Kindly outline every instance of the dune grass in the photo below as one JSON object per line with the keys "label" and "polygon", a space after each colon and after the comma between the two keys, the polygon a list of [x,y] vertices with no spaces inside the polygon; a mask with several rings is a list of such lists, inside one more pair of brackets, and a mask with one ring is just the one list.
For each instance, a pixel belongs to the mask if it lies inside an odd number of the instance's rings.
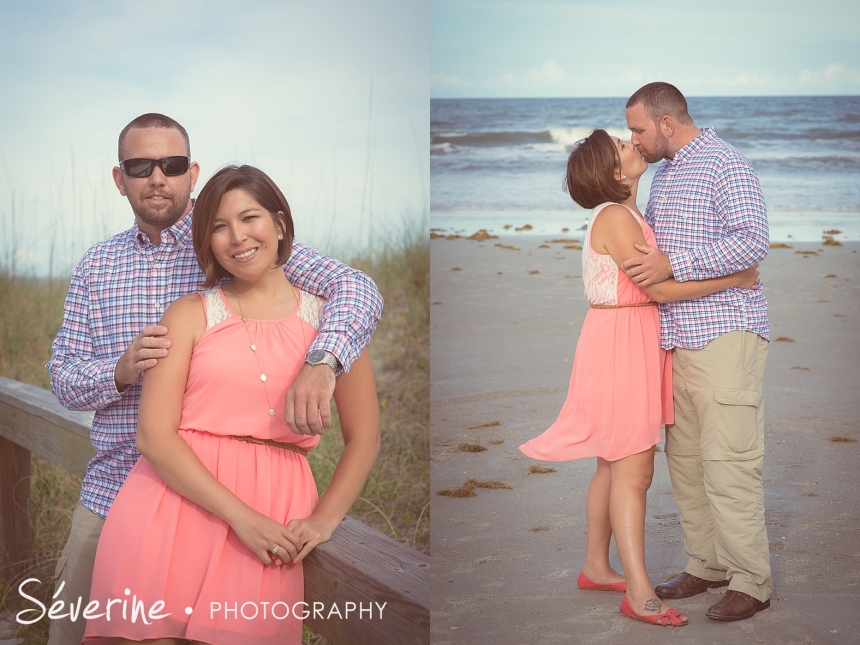
{"label": "dune grass", "polygon": [[[358,501],[349,514],[379,531],[425,553],[429,553],[429,244],[422,235],[406,235],[403,241],[348,261],[374,278],[385,300],[383,317],[369,347],[376,372],[381,414],[382,441],[379,458]],[[46,388],[49,382],[44,366],[50,356],[51,344],[60,326],[67,280],[46,280],[15,275],[0,269],[0,375]],[[72,515],[80,494],[80,479],[46,460],[33,456],[30,507],[32,527],[32,551],[27,563],[13,576],[0,570],[0,606],[14,613],[22,605],[16,586],[28,576],[43,580],[41,601],[48,602],[53,587],[48,583],[70,530]],[[332,475],[344,443],[337,424],[324,437],[309,459],[321,494]],[[47,620],[19,628],[18,636],[33,644],[47,642]],[[323,642],[306,631],[305,642]]]}

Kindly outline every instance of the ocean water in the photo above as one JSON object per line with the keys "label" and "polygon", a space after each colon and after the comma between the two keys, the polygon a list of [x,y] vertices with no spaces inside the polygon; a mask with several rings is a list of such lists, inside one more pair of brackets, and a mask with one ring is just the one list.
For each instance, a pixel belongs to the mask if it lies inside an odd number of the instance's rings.
{"label": "ocean water", "polygon": [[[431,228],[470,233],[482,227],[501,233],[504,226],[519,227],[530,223],[531,233],[550,234],[580,230],[590,214],[575,204],[562,188],[567,156],[573,144],[598,127],[627,140],[624,98],[604,99],[431,99]],[[688,98],[689,111],[698,127],[713,127],[719,136],[739,149],[755,167],[767,203],[772,241],[820,241],[825,230],[839,230],[836,239],[860,240],[860,96],[842,97],[736,97]],[[643,211],[657,164],[652,165],[639,183],[638,204]]]}

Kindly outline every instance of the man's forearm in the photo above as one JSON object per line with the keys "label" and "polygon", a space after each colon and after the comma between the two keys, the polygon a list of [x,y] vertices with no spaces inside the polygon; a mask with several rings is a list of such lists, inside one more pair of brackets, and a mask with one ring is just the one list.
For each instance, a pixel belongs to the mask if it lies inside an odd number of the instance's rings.
{"label": "man's forearm", "polygon": [[673,275],[678,282],[693,280],[702,280],[720,277],[741,271],[760,262],[767,256],[769,245],[766,229],[763,235],[757,231],[748,229],[738,234],[723,238],[713,244],[701,246],[679,252],[672,252],[668,254],[671,263]]}
{"label": "man's forearm", "polygon": [[330,352],[339,360],[346,372],[368,343],[380,319],[383,301],[372,279],[364,273],[323,255],[296,242],[285,272],[292,283],[303,290],[325,299],[318,335],[310,350],[322,349]]}

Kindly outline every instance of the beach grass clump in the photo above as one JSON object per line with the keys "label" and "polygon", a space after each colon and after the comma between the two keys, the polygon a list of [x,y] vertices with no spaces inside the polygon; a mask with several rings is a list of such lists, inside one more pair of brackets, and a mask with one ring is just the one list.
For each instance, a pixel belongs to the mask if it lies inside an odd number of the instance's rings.
{"label": "beach grass clump", "polygon": [[827,438],[828,441],[836,443],[850,443],[857,442],[857,440],[851,437],[845,436],[832,436]]}
{"label": "beach grass clump", "polygon": [[[352,259],[348,263],[372,276],[385,300],[383,315],[369,347],[375,370],[381,417],[381,447],[378,460],[361,495],[349,513],[354,518],[425,553],[429,553],[430,514],[429,509],[429,315],[430,301],[429,270],[430,258],[428,241],[417,233],[406,236],[405,241],[387,246],[380,251]],[[308,456],[321,494],[329,482],[343,446],[339,431],[323,436],[318,448]]]}
{"label": "beach grass clump", "polygon": [[0,270],[0,303],[4,303],[0,311],[0,375],[46,389],[49,385],[48,374],[44,367],[51,355],[51,345],[58,331],[62,320],[64,299],[68,286],[68,280],[42,280],[32,277],[14,275],[6,270]]}
{"label": "beach grass clump", "polygon": [[483,488],[492,490],[509,489],[514,489],[510,484],[497,480],[477,480],[473,478],[468,478],[458,489],[447,489],[436,491],[437,495],[457,498],[476,497],[475,488]]}
{"label": "beach grass clump", "polygon": [[464,443],[460,443],[457,448],[459,451],[466,452],[477,453],[482,452],[487,450],[486,447],[479,444]]}
{"label": "beach grass clump", "polygon": [[[384,315],[368,348],[374,364],[381,411],[381,451],[364,491],[349,512],[352,517],[426,554],[429,548],[429,240],[416,234],[405,236],[405,241],[347,261],[372,276],[385,300]],[[0,269],[0,375],[47,389],[49,380],[44,366],[51,356],[51,344],[61,324],[68,279],[42,279],[16,275]],[[71,527],[72,516],[80,495],[81,480],[55,464],[34,455],[31,462],[30,514],[32,525],[32,550],[26,562],[21,563],[14,576],[8,571],[0,571],[0,605],[13,614],[23,606],[17,588],[21,580],[32,576],[42,581],[40,599],[49,606],[54,587],[49,583]],[[308,456],[321,494],[327,487],[344,444],[335,414],[334,427],[322,437],[319,447]],[[33,645],[46,642],[50,621],[42,620],[28,626],[18,626],[16,636]],[[323,642],[306,632],[305,643]]]}
{"label": "beach grass clump", "polygon": [[497,480],[477,480],[470,478],[467,482],[477,488],[483,488],[492,490],[509,489],[513,489],[512,486],[504,482]]}
{"label": "beach grass clump", "polygon": [[437,495],[455,498],[459,498],[476,497],[477,495],[474,491],[474,487],[467,482],[456,489],[444,489],[436,492]]}
{"label": "beach grass clump", "polygon": [[488,239],[499,239],[499,236],[490,234],[486,229],[481,229],[466,238],[470,240],[480,241],[484,241]]}
{"label": "beach grass clump", "polygon": [[547,474],[557,472],[556,468],[548,467],[543,467],[535,465],[531,465],[528,470],[528,474]]}
{"label": "beach grass clump", "polygon": [[492,421],[468,427],[469,430],[480,429],[490,427],[501,426],[501,421],[497,420]]}

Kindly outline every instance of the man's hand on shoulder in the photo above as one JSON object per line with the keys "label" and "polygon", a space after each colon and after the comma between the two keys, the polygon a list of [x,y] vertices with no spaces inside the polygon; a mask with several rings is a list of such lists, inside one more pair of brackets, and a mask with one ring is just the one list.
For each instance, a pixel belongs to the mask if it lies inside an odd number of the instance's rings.
{"label": "man's hand on shoulder", "polygon": [[335,388],[336,379],[333,369],[325,364],[313,365],[305,363],[287,392],[285,406],[284,419],[292,432],[306,435],[323,434],[325,430],[331,428],[331,417],[330,404]]}
{"label": "man's hand on shoulder", "polygon": [[635,248],[646,255],[644,255],[628,259],[620,267],[631,279],[641,287],[650,286],[664,281],[673,277],[673,270],[668,256],[656,248],[635,243]]}
{"label": "man's hand on shoulder", "polygon": [[145,370],[156,366],[158,359],[166,357],[170,346],[170,340],[161,337],[168,333],[168,328],[160,325],[145,327],[132,342],[117,363],[115,369],[115,383],[118,392],[137,382]]}

